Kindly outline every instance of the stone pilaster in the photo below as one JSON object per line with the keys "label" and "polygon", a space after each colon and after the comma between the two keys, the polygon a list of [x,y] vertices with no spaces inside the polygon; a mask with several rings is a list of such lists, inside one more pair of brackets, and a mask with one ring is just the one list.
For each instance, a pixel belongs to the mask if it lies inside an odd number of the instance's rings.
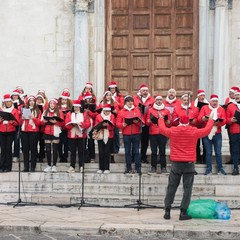
{"label": "stone pilaster", "polygon": [[77,98],[80,94],[82,90],[85,85],[85,83],[89,81],[89,48],[88,25],[88,9],[89,3],[90,3],[94,0],[76,0],[75,5],[75,26],[74,59],[74,98]]}
{"label": "stone pilaster", "polygon": [[216,0],[215,19],[214,43],[214,59],[213,82],[213,91],[219,95],[219,99],[222,104],[228,93],[229,85],[228,87],[229,77],[229,42],[228,35],[229,37],[228,28],[228,0]]}

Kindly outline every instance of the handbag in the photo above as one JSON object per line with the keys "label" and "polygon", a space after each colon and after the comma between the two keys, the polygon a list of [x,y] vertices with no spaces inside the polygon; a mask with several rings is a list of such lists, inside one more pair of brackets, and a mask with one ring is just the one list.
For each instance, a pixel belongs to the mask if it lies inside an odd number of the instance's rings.
{"label": "handbag", "polygon": [[91,137],[95,140],[103,140],[103,130],[102,129],[98,131],[94,131],[93,133],[93,137]]}

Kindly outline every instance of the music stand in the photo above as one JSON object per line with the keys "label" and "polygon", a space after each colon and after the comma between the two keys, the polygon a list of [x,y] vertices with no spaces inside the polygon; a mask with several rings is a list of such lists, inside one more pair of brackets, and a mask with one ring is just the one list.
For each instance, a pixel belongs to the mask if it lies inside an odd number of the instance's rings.
{"label": "music stand", "polygon": [[85,143],[85,139],[83,139],[83,153],[82,158],[83,156],[83,161],[82,172],[80,170],[80,163],[79,166],[79,172],[81,172],[82,174],[82,180],[81,185],[82,191],[80,203],[73,204],[70,206],[78,206],[78,210],[80,210],[80,208],[85,206],[86,207],[100,207],[100,205],[96,204],[87,203],[84,198],[84,193],[85,187],[84,189],[85,179],[85,175],[84,177],[85,171],[85,154],[86,148],[85,150],[86,145]]}
{"label": "music stand", "polygon": [[[22,201],[21,198],[21,188],[20,184],[21,180],[21,167],[20,158],[19,156],[18,167],[18,197],[17,201],[13,202],[7,202],[7,205],[12,205],[13,207],[14,208],[18,206],[30,206],[37,205],[37,203],[27,202]],[[0,117],[1,117],[5,120],[9,120],[7,121],[13,120],[17,122],[18,122],[14,116],[13,114],[5,112],[0,111]],[[17,133],[17,139],[19,140],[20,138],[20,124]]]}
{"label": "music stand", "polygon": [[[147,204],[144,204],[141,199],[141,195],[142,181],[142,167],[140,163],[140,167],[138,175],[139,175],[139,181],[138,188],[139,186],[138,199],[136,203],[137,204],[132,204],[126,205],[123,207],[130,208],[137,208],[137,211],[141,210],[139,209],[152,208],[156,208],[156,206]],[[140,107],[141,118],[140,121],[140,134],[142,134],[142,127],[143,123],[142,120],[144,108],[142,108]]]}

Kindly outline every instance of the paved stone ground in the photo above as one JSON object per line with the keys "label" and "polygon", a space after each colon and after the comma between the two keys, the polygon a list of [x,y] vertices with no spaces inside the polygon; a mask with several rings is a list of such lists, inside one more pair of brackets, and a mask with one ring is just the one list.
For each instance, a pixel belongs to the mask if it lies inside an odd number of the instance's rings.
{"label": "paved stone ground", "polygon": [[34,237],[34,240],[41,239],[97,239],[101,240],[106,239],[112,240],[119,239],[160,239],[165,240],[194,239],[240,239],[240,210],[233,210],[231,220],[218,220],[196,219],[188,221],[179,221],[179,210],[172,210],[171,216],[171,220],[163,220],[163,209],[143,209],[139,211],[135,209],[123,208],[104,208],[82,207],[79,211],[77,207],[61,208],[50,206],[25,206],[13,208],[12,206],[0,205],[0,236],[2,237],[5,231],[8,235],[1,239],[32,239],[31,234],[40,238]]}

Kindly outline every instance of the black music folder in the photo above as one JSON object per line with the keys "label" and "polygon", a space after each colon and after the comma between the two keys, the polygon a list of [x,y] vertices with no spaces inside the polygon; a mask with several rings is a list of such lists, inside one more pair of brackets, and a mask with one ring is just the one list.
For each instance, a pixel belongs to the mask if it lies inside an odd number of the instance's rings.
{"label": "black music folder", "polygon": [[0,111],[0,117],[5,121],[9,121],[13,120],[17,122],[18,122],[14,115],[13,114],[8,112]]}

